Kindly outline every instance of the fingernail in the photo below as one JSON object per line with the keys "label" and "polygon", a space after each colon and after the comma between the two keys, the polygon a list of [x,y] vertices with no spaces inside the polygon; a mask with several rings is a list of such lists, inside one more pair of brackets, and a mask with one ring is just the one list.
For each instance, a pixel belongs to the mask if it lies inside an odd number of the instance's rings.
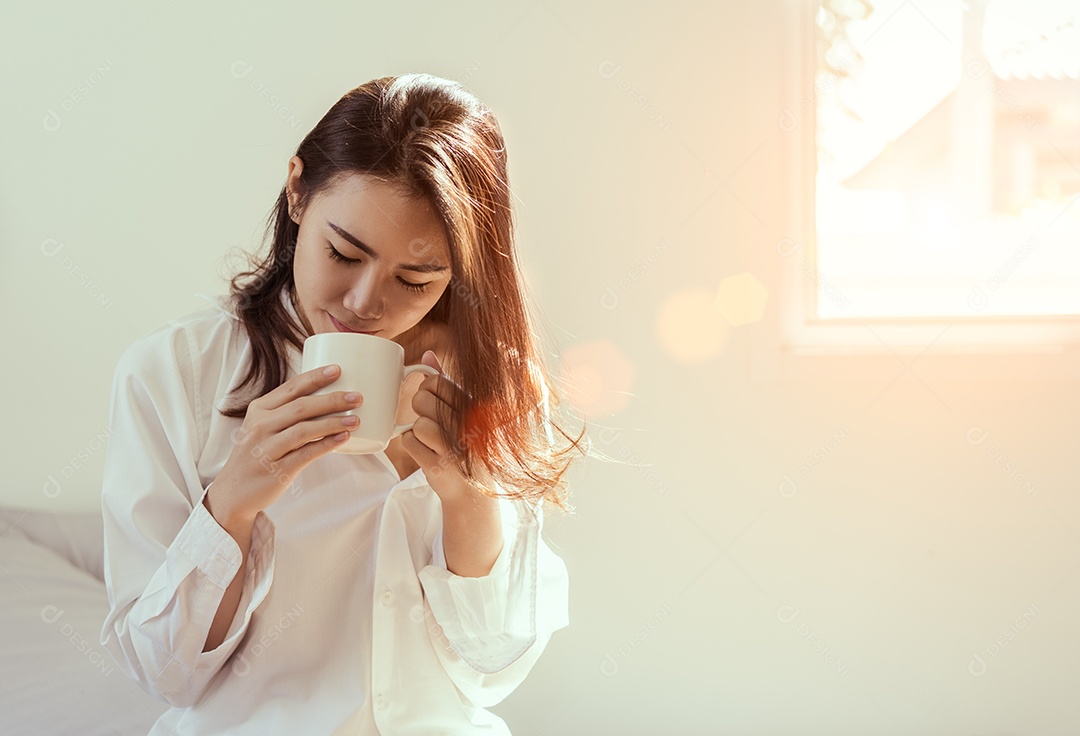
{"label": "fingernail", "polygon": [[324,368],[323,373],[324,375],[329,376],[333,375],[338,371],[338,366],[335,364]]}

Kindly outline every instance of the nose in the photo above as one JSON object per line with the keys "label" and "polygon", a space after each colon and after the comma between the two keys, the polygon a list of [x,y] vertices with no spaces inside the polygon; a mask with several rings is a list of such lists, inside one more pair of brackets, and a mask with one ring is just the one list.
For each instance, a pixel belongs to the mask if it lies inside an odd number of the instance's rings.
{"label": "nose", "polygon": [[356,315],[358,319],[365,321],[376,321],[382,317],[384,302],[382,289],[377,282],[373,269],[367,269],[347,292],[344,301],[344,306]]}

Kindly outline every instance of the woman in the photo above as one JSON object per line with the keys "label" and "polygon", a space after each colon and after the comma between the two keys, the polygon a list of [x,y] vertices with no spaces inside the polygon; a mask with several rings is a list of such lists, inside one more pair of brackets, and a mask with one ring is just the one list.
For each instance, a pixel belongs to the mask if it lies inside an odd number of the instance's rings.
{"label": "woman", "polygon": [[[567,512],[564,473],[583,435],[572,438],[551,417],[555,403],[530,325],[514,251],[504,142],[492,112],[457,83],[426,75],[378,78],[347,93],[308,134],[288,163],[288,177],[271,216],[272,247],[263,262],[232,279],[230,296],[147,334],[124,352],[114,375],[103,497],[107,588],[111,607],[100,640],[130,677],[171,706],[151,734],[433,734],[510,733],[502,720],[486,710],[520,685],[556,630],[568,625],[567,568],[541,539],[544,500]],[[369,331],[403,345],[407,364],[423,361],[441,372],[405,386],[397,420],[417,422],[383,452],[366,456],[332,453],[350,429],[335,412],[360,405],[364,397],[313,391],[334,384],[337,366],[298,373],[304,337],[334,330]]]}

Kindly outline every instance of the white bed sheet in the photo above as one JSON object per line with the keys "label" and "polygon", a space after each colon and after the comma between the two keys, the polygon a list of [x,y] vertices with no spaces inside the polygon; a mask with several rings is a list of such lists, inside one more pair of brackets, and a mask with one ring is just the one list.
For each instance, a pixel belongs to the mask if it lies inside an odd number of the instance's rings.
{"label": "white bed sheet", "polygon": [[0,733],[45,736],[72,734],[91,736],[145,736],[158,716],[169,707],[140,689],[118,667],[97,641],[109,606],[101,573],[101,520],[99,514],[59,514],[0,507],[0,693]]}

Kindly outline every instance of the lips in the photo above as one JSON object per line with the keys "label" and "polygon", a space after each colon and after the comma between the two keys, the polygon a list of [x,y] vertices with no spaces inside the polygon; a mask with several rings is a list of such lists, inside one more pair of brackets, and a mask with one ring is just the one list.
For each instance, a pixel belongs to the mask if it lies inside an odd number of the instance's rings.
{"label": "lips", "polygon": [[329,316],[335,328],[340,332],[347,332],[359,334],[374,334],[378,331],[365,331],[352,329],[336,320],[331,314],[327,313]]}

